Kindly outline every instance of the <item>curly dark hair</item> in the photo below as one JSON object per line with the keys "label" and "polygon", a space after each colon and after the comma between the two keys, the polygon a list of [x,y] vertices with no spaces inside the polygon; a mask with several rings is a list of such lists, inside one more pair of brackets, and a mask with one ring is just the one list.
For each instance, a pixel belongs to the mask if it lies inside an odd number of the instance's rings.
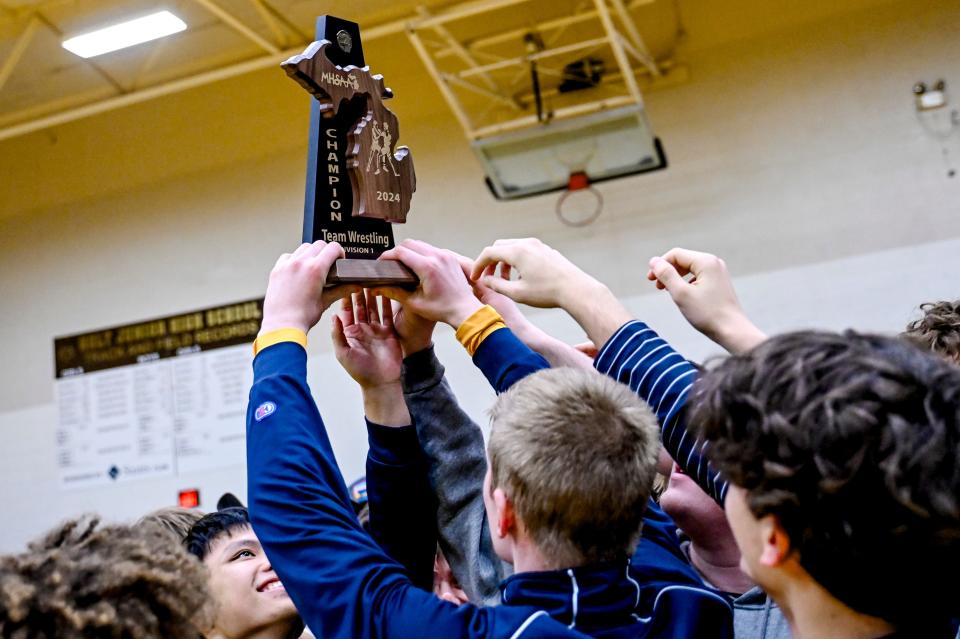
{"label": "curly dark hair", "polygon": [[923,303],[920,307],[922,317],[909,323],[902,336],[925,349],[929,350],[955,363],[960,364],[960,300]]}
{"label": "curly dark hair", "polygon": [[728,481],[746,491],[746,503],[755,516],[775,515],[784,528],[803,568],[835,597],[858,612],[885,619],[899,628],[912,627],[919,618],[939,621],[960,611],[955,589],[948,587],[960,570],[960,370],[900,339],[853,333],[797,332],[774,337],[745,355],[727,358],[700,378],[689,408],[690,425],[709,443],[707,454]]}
{"label": "curly dark hair", "polygon": [[97,517],[88,516],[63,524],[29,546],[28,552],[0,557],[0,637],[22,639],[82,638],[125,639],[197,639],[212,623],[206,571],[200,562],[170,541],[169,533],[158,526],[149,524],[100,526]]}

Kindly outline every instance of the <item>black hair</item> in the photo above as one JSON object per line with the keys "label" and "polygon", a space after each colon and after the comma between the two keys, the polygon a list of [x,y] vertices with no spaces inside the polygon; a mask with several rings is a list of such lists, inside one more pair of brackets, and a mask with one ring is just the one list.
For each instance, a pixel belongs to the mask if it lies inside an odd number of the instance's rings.
{"label": "black hair", "polygon": [[214,542],[222,536],[230,534],[237,529],[249,527],[251,526],[247,509],[240,507],[231,507],[205,515],[193,525],[184,540],[184,545],[188,552],[202,560],[206,557]]}

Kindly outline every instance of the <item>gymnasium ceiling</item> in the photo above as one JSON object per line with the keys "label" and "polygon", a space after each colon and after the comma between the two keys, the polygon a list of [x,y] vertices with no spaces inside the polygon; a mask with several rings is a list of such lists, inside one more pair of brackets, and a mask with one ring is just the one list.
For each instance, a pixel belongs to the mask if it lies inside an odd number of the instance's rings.
{"label": "gymnasium ceiling", "polygon": [[[427,16],[468,9],[466,18],[445,23],[446,34],[426,27],[417,31],[436,42],[459,42],[471,50],[476,39],[512,29],[521,29],[556,18],[592,9],[593,0],[394,0],[0,0],[0,139],[12,136],[12,126],[47,122],[50,115],[87,113],[83,108],[109,102],[121,106],[124,100],[161,87],[156,95],[167,95],[181,90],[164,85],[189,87],[276,65],[276,60],[302,48],[311,38],[315,16],[324,12],[357,20],[375,49],[381,40],[393,38],[411,60],[420,64],[403,34],[405,26],[416,24]],[[880,3],[885,0],[726,0],[623,0],[653,58],[669,64],[684,32],[685,47],[704,48],[788,25]],[[60,47],[60,42],[66,37],[163,8],[171,9],[190,25],[184,33],[85,61]],[[522,40],[518,38],[493,48],[498,55],[523,55]],[[588,30],[589,23],[580,23],[567,31]],[[483,11],[468,11],[480,6],[494,7]]]}
{"label": "gymnasium ceiling", "polygon": [[[492,3],[502,8],[447,23],[448,36],[472,51],[477,38],[516,31],[593,6],[593,0],[0,0],[0,183],[0,219],[39,210],[54,210],[73,202],[282,153],[299,157],[306,142],[305,96],[279,70],[279,61],[301,50],[311,37],[315,16],[327,13],[356,20],[362,27],[366,57],[398,93],[393,107],[404,123],[408,142],[422,150],[438,141],[430,130],[457,131],[452,114],[405,34],[405,27],[416,22],[424,40],[450,47],[443,34],[422,24],[424,17]],[[701,59],[717,46],[827,19],[846,20],[845,15],[900,0],[623,0],[647,49],[665,71],[687,59]],[[171,9],[188,23],[187,32],[85,61],[62,49],[59,42],[67,36],[163,8]],[[522,40],[518,37],[487,51],[502,55],[523,55]],[[582,23],[563,36],[592,37],[588,29],[600,28]],[[443,64],[463,63],[451,54]],[[522,68],[516,77],[521,85],[527,80]],[[638,63],[638,79],[646,73]],[[643,92],[657,88],[646,83]]]}

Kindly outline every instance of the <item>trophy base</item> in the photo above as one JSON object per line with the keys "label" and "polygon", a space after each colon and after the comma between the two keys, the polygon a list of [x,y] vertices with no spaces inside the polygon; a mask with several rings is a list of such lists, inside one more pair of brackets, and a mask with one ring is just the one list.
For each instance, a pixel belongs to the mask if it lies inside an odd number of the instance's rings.
{"label": "trophy base", "polygon": [[357,285],[366,288],[383,286],[398,287],[408,289],[414,289],[419,285],[419,280],[413,272],[397,260],[379,260],[346,258],[336,260],[326,280],[326,286],[348,285]]}

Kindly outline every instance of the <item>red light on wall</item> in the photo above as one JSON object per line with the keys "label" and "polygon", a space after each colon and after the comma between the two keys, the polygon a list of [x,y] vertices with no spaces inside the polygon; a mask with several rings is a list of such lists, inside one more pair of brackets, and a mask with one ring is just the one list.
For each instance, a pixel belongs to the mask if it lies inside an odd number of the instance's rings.
{"label": "red light on wall", "polygon": [[200,495],[198,489],[179,490],[179,499],[178,497],[179,506],[183,508],[197,508],[200,504]]}

